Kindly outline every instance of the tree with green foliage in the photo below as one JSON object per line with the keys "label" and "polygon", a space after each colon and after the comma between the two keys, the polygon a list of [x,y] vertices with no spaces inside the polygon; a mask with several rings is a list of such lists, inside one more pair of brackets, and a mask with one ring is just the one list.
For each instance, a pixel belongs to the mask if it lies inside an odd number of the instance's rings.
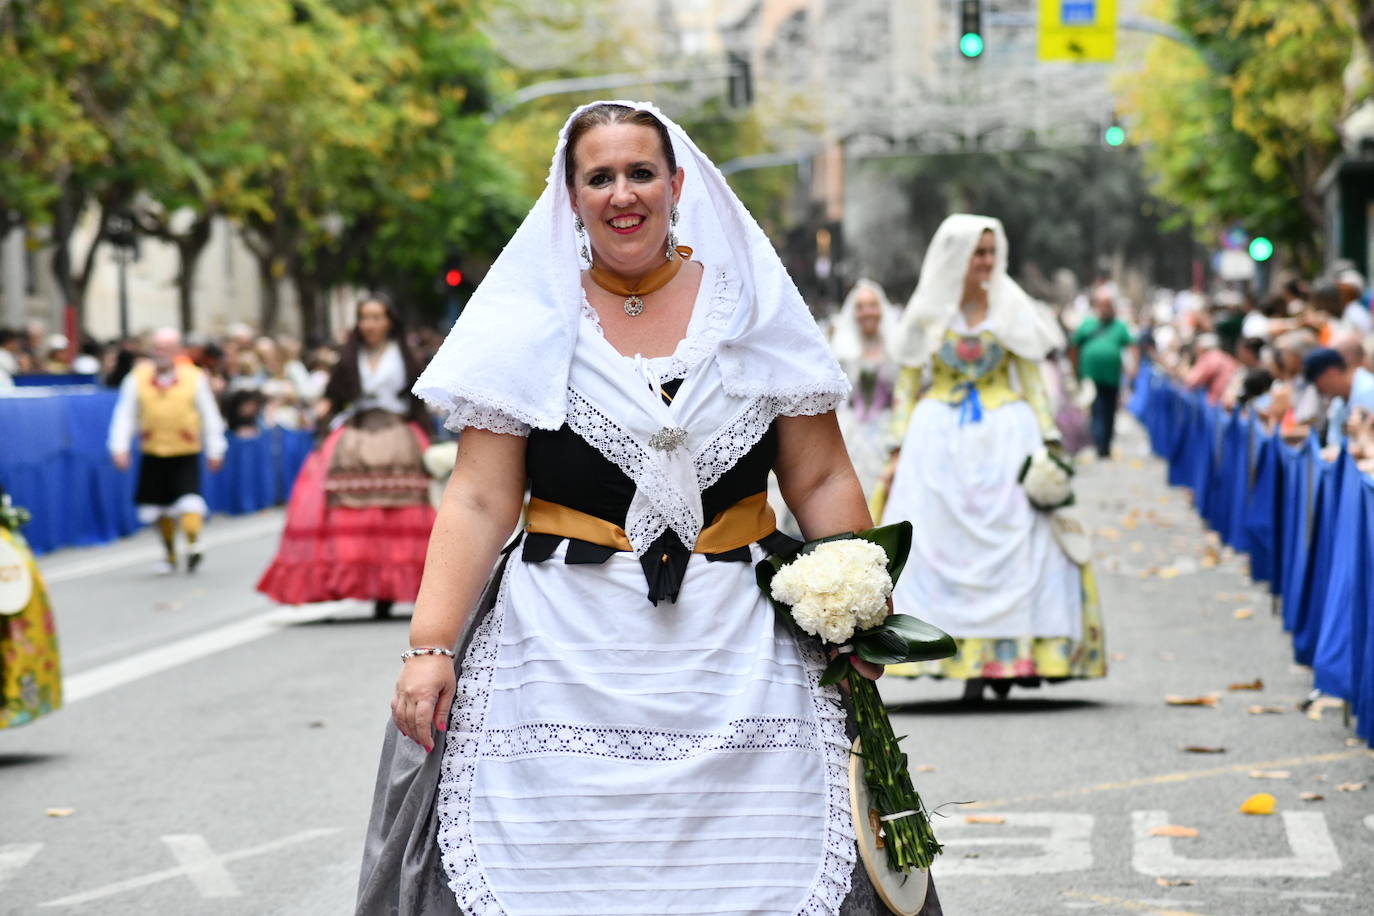
{"label": "tree with green foliage", "polygon": [[1354,18],[1346,0],[1294,4],[1285,0],[1169,0],[1161,3],[1161,16],[1188,35],[1193,47],[1159,38],[1149,51],[1143,73],[1133,75],[1122,93],[1125,108],[1133,117],[1157,195],[1179,207],[1200,237],[1234,224],[1271,237],[1297,265],[1310,272],[1317,268],[1323,207],[1318,180],[1340,151],[1336,125],[1346,103],[1342,78],[1356,36]]}

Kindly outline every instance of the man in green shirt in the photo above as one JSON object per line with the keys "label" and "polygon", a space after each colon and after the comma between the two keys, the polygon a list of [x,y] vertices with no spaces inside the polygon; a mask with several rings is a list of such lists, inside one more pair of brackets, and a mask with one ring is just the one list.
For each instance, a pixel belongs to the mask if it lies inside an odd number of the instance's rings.
{"label": "man in green shirt", "polygon": [[1123,353],[1134,346],[1134,338],[1127,325],[1117,317],[1113,293],[1106,286],[1098,288],[1093,297],[1093,315],[1085,319],[1076,330],[1072,342],[1071,356],[1079,378],[1092,381],[1097,389],[1091,412],[1091,431],[1099,457],[1110,457],[1123,371]]}

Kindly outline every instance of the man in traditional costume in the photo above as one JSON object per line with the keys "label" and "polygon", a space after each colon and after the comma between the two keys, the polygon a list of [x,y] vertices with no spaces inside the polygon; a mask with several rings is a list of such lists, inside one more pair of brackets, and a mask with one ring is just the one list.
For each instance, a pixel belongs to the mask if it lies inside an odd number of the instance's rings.
{"label": "man in traditional costume", "polygon": [[138,363],[122,382],[110,426],[108,445],[114,463],[121,471],[130,468],[132,443],[136,432],[140,437],[141,462],[135,499],[141,523],[157,522],[166,553],[158,571],[167,574],[177,571],[176,535],[179,527],[187,542],[187,572],[195,572],[203,558],[199,540],[208,507],[201,492],[201,454],[212,472],[220,470],[227,448],[225,425],[205,374],[184,356],[180,333],[171,328],[155,331],[150,348],[150,359]]}

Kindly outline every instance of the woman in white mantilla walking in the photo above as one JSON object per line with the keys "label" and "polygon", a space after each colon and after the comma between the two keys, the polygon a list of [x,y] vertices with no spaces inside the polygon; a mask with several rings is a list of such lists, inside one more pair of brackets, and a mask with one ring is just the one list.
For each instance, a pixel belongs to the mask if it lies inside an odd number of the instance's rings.
{"label": "woman in white mantilla walking", "polygon": [[1057,450],[1060,437],[1045,397],[1039,365],[1064,339],[1049,310],[1032,299],[1007,275],[1008,246],[1001,222],[989,217],[955,213],[943,221],[928,246],[918,285],[908,305],[893,350],[901,369],[894,411],[894,441],[900,444],[890,464],[890,493],[881,514],[885,524],[909,518],[916,529],[911,557],[893,595],[895,610],[917,615],[956,637],[960,651],[953,659],[892,667],[893,673],[964,679],[966,700],[980,699],[986,685],[1004,697],[1013,685],[1037,686],[1044,681],[1105,676],[1103,635],[1095,581],[1073,519],[1033,508],[1019,480],[1026,458],[1046,447]]}
{"label": "woman in white mantilla walking", "polygon": [[898,367],[889,354],[900,320],[901,310],[893,305],[880,284],[863,277],[852,287],[835,319],[831,339],[832,350],[851,383],[851,396],[837,412],[851,460],[870,504],[890,451],[891,412]]}
{"label": "woman in white mantilla walking", "polygon": [[[840,693],[818,684],[826,661],[819,645],[783,626],[756,584],[754,565],[785,546],[765,497],[770,469],[807,537],[868,529],[871,521],[834,417],[849,385],[765,235],[687,134],[646,103],[595,103],[575,111],[560,136],[546,190],[483,282],[415,389],[462,431],[459,456],[439,510],[386,737],[356,910],[368,915],[760,913],[862,916],[885,912],[857,859],[848,780],[850,742]],[[519,543],[500,549],[525,508],[528,525]],[[922,913],[940,912],[932,891]],[[855,662],[867,677],[881,670]]]}

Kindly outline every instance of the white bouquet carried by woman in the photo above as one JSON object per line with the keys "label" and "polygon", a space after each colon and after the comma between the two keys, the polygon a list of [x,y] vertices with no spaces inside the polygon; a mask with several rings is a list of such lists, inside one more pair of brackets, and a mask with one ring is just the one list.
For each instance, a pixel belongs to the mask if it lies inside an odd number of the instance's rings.
{"label": "white bouquet carried by woman", "polygon": [[808,542],[791,554],[770,556],[756,567],[759,586],[785,621],[833,648],[834,657],[821,678],[822,685],[848,680],[859,734],[864,775],[882,831],[880,846],[886,850],[889,868],[904,874],[913,869],[926,869],[942,848],[933,835],[928,813],[911,782],[906,755],[901,751],[876,685],[866,678],[853,676],[852,656],[880,666],[952,657],[958,649],[950,635],[910,615],[890,613],[889,598],[911,548],[912,526],[908,521],[855,534],[844,534]]}
{"label": "white bouquet carried by woman", "polygon": [[1043,447],[1026,458],[1018,478],[1032,505],[1037,509],[1048,512],[1074,504],[1075,498],[1072,488],[1073,467],[1067,460],[1048,447]]}

